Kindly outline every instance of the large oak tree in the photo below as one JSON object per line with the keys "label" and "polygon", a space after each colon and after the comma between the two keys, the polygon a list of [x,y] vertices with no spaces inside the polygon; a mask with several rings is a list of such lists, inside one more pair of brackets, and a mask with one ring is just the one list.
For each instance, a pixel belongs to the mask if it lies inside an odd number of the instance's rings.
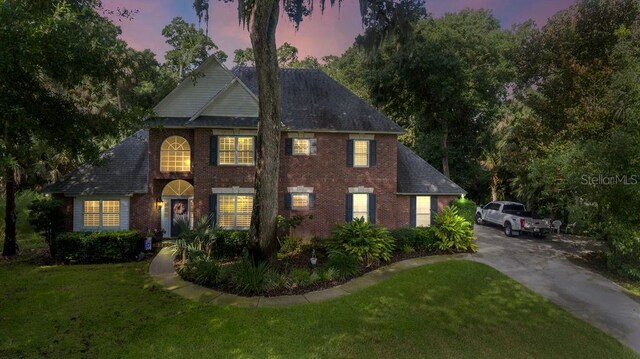
{"label": "large oak tree", "polygon": [[[259,93],[259,122],[258,127],[254,206],[252,211],[250,250],[254,260],[270,259],[277,251],[276,222],[278,207],[278,181],[280,129],[280,86],[278,57],[275,38],[281,6],[297,29],[304,17],[310,15],[318,4],[322,12],[328,2],[324,0],[237,0],[239,21],[249,29],[257,76]],[[359,0],[360,10],[363,24],[366,29],[368,47],[373,48],[388,34],[401,33],[405,32],[411,19],[406,16],[406,9],[414,7],[424,7],[423,0]],[[199,17],[207,19],[210,5],[209,0],[194,0],[194,8]],[[332,7],[342,1],[328,0]]]}

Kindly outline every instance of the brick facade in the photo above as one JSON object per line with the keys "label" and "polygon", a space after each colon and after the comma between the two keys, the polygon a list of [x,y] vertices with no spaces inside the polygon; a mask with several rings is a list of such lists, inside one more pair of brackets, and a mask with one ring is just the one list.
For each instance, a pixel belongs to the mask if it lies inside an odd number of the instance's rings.
{"label": "brick facade", "polygon": [[[409,209],[410,196],[396,194],[397,188],[397,134],[378,134],[374,136],[377,146],[377,164],[367,168],[347,167],[346,159],[348,134],[315,132],[314,137],[317,141],[317,154],[308,156],[285,155],[285,143],[288,133],[283,133],[281,139],[281,151],[279,193],[279,213],[285,216],[301,215],[305,217],[302,224],[293,231],[294,235],[310,238],[314,236],[327,237],[334,226],[345,221],[345,198],[350,187],[361,187],[372,188],[376,198],[376,222],[388,228],[395,228],[410,224]],[[185,180],[194,186],[193,213],[196,219],[209,213],[209,197],[213,187],[229,188],[235,186],[252,188],[255,175],[255,166],[210,165],[210,143],[211,129],[149,129],[149,193],[133,195],[130,202],[130,227],[142,231],[161,227],[160,210],[156,204],[161,198],[164,187],[171,181],[177,179]],[[160,172],[160,147],[165,138],[176,135],[188,139],[191,149],[191,172]],[[315,208],[307,210],[286,210],[284,202],[288,187],[312,187],[315,194]],[[439,196],[438,201],[438,211],[446,206],[455,196]],[[74,201],[70,198],[65,198],[65,209],[69,212],[70,228]]]}

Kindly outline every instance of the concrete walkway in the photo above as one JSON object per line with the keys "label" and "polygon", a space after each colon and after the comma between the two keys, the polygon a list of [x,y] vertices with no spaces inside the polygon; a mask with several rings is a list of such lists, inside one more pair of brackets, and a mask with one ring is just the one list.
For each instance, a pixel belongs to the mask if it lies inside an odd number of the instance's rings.
{"label": "concrete walkway", "polygon": [[608,333],[640,353],[640,303],[634,300],[619,286],[602,276],[572,263],[565,256],[565,249],[551,241],[525,237],[507,238],[498,227],[476,226],[475,232],[478,238],[479,253],[469,256],[468,259],[487,264],[495,268],[588,322]]}
{"label": "concrete walkway", "polygon": [[181,296],[193,300],[218,305],[226,305],[240,307],[282,307],[300,304],[320,302],[344,296],[374,285],[388,278],[396,273],[421,266],[457,258],[461,259],[467,256],[465,255],[428,256],[400,261],[367,273],[338,286],[301,295],[266,297],[261,296],[247,297],[225,293],[201,286],[182,280],[175,271],[172,251],[168,248],[163,248],[152,261],[149,270],[152,278],[166,289]]}

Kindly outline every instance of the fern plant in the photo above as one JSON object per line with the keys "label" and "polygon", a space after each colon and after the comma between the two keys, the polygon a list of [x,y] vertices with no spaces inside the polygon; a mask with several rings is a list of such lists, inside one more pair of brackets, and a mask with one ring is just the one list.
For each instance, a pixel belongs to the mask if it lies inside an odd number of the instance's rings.
{"label": "fern plant", "polygon": [[438,240],[436,244],[439,250],[444,251],[465,251],[470,250],[475,251],[477,247],[474,242],[475,238],[471,225],[466,219],[459,215],[456,208],[449,206],[443,209],[436,219],[434,227],[434,233]]}

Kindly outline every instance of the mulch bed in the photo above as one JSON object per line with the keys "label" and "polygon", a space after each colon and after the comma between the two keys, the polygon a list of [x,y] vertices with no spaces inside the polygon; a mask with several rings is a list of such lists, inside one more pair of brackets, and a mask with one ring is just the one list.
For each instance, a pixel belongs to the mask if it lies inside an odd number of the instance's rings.
{"label": "mulch bed", "polygon": [[[320,281],[310,285],[291,287],[282,287],[273,289],[263,293],[261,295],[267,297],[291,295],[300,295],[315,291],[331,288],[345,283],[358,276],[353,277],[337,279],[330,281]],[[311,248],[307,248],[300,253],[280,258],[271,263],[271,268],[280,273],[288,273],[296,269],[305,269],[312,270],[313,266],[310,263],[312,252]],[[455,252],[447,253],[439,251],[432,251],[421,249],[417,249],[413,252],[394,252],[390,262],[380,262],[373,264],[368,267],[363,266],[360,276],[364,274],[393,263],[408,259],[429,256],[446,254],[465,253],[467,252]],[[318,258],[317,267],[321,267],[327,263],[328,259],[324,251],[316,251],[316,257]],[[216,286],[210,287],[213,289],[233,294],[239,294],[236,289],[228,285],[223,286]],[[239,259],[220,261],[219,262],[222,266],[236,263]],[[179,267],[179,260],[177,258],[175,263],[176,272]]]}

